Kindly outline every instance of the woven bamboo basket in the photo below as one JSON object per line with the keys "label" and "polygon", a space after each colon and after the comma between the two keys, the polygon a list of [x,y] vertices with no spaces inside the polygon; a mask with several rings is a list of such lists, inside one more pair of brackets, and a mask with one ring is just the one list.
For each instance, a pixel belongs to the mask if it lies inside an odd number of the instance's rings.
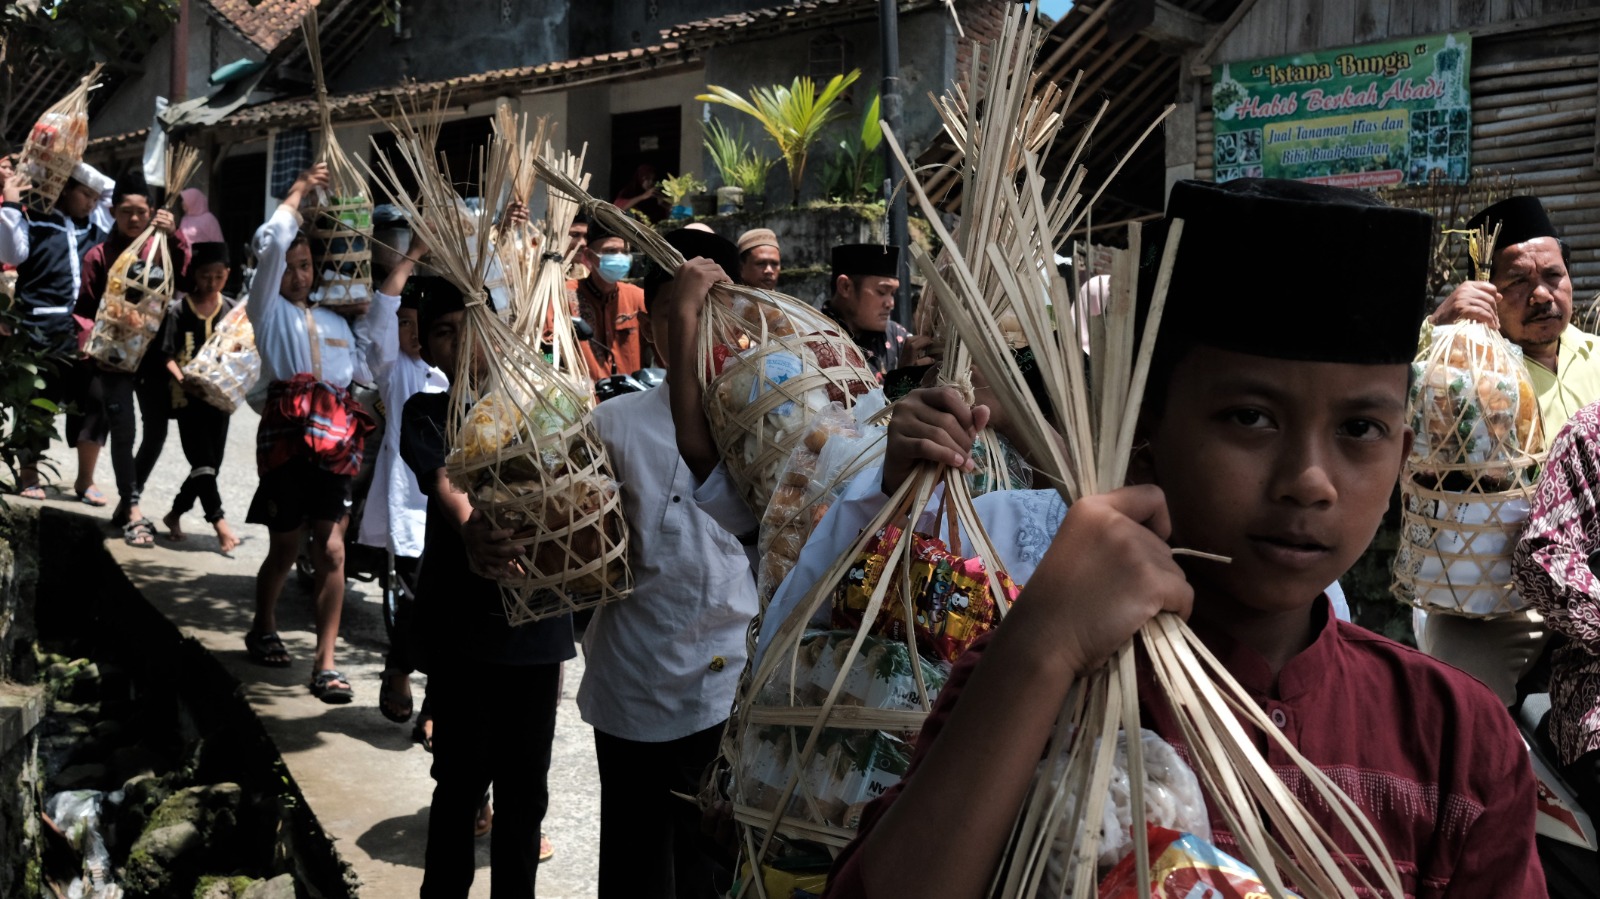
{"label": "woven bamboo basket", "polygon": [[113,370],[131,372],[136,371],[159,331],[175,291],[175,277],[170,250],[162,234],[152,227],[139,236],[112,265],[86,349],[88,355]]}
{"label": "woven bamboo basket", "polygon": [[[446,469],[448,477],[497,528],[512,530],[520,555],[494,578],[500,584],[506,617],[513,626],[617,601],[629,595],[632,584],[626,558],[627,529],[615,480],[590,415],[589,400],[512,329],[489,304],[485,275],[496,256],[484,239],[493,231],[496,211],[490,203],[471,213],[452,188],[452,178],[430,158],[437,139],[438,107],[418,129],[406,115],[390,123],[401,156],[418,186],[414,194],[398,190],[393,197],[431,249],[433,265],[463,291],[466,301],[457,369],[452,376]],[[484,197],[503,194],[515,147],[494,136],[480,161]],[[403,183],[390,159],[379,160],[389,184]]]}
{"label": "woven bamboo basket", "polygon": [[25,202],[28,207],[44,213],[53,211],[54,205],[82,158],[88,143],[88,96],[95,84],[102,66],[97,63],[73,90],[43,113],[29,132],[17,163],[17,172],[27,179],[29,185],[25,193]]}
{"label": "woven bamboo basket", "polygon": [[[862,806],[902,777],[910,748],[942,683],[949,662],[923,616],[930,594],[917,591],[916,559],[929,548],[929,536],[916,533],[930,521],[945,523],[947,543],[933,551],[971,559],[997,559],[973,507],[965,478],[930,464],[906,480],[846,554],[840,557],[778,626],[770,646],[755,668],[729,727],[734,749],[733,811],[742,828],[745,858],[767,864],[789,839],[839,849],[852,838]],[[968,585],[974,596],[973,629],[952,630],[944,635],[964,645],[1000,620],[1017,590],[1007,577],[989,564]],[[813,618],[831,602],[834,631],[814,631]],[[962,365],[966,357],[958,350],[949,357],[952,369]]]}
{"label": "woven bamboo basket", "polygon": [[[168,235],[151,224],[111,265],[106,287],[86,349],[87,354],[109,368],[126,372],[136,371],[159,332],[167,311],[176,298],[178,273],[174,268]],[[198,165],[198,153],[193,147],[169,146],[165,159],[168,212],[174,212],[181,204],[181,192]]]}
{"label": "woven bamboo basket", "polygon": [[[531,282],[526,293],[527,305],[518,318],[518,331],[529,341],[542,349],[553,367],[564,374],[584,392],[593,393],[590,375],[578,341],[567,289],[566,271],[576,255],[576,249],[568,251],[562,243],[576,216],[578,201],[556,190],[547,188],[545,228],[546,243],[532,253],[530,260],[534,265]],[[568,151],[561,154],[556,164],[573,181],[587,188],[589,176],[583,172],[584,151],[576,155]],[[552,148],[547,145],[547,155],[555,158]]]}
{"label": "woven bamboo basket", "polygon": [[329,166],[329,187],[316,191],[304,217],[318,271],[317,303],[329,306],[350,305],[370,302],[372,298],[372,219],[374,207],[367,184],[360,171],[341,146],[334,131],[321,56],[316,9],[306,16],[304,27],[308,55],[311,61],[321,124],[322,144],[319,160]]}
{"label": "woven bamboo basket", "polygon": [[1402,531],[1394,566],[1392,591],[1398,599],[1429,611],[1476,618],[1496,618],[1522,610],[1527,604],[1516,591],[1511,574],[1511,557],[1527,518],[1543,456],[1543,438],[1538,404],[1518,350],[1498,333],[1476,322],[1438,328],[1423,360],[1416,364],[1410,411],[1416,441],[1402,478]]}
{"label": "woven bamboo basket", "polygon": [[[810,431],[809,423],[832,402],[848,407],[878,384],[853,340],[840,334],[837,325],[814,308],[789,296],[720,281],[710,292],[698,342],[698,374],[704,389],[704,404],[710,427],[730,476],[757,517],[764,512],[788,457]],[[626,237],[631,245],[669,272],[675,272],[686,260],[661,235],[614,207],[587,194],[548,159],[538,161],[541,176],[555,189],[578,199],[594,219],[611,232]]]}
{"label": "woven bamboo basket", "polygon": [[242,301],[226,314],[198,352],[182,369],[186,382],[194,384],[204,400],[224,412],[231,413],[245,403],[246,396],[259,379],[261,372],[261,358],[255,346],[253,331],[245,305]]}

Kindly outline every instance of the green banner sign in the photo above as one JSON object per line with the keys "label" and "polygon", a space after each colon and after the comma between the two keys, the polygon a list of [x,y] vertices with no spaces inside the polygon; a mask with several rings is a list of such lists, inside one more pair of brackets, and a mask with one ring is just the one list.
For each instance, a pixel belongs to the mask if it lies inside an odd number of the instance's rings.
{"label": "green banner sign", "polygon": [[1401,183],[1417,184],[1439,179],[1463,183],[1468,177],[1471,122],[1469,83],[1470,34],[1456,33],[1216,66],[1213,71],[1214,177],[1218,183],[1242,177],[1288,178],[1349,187],[1376,187]]}

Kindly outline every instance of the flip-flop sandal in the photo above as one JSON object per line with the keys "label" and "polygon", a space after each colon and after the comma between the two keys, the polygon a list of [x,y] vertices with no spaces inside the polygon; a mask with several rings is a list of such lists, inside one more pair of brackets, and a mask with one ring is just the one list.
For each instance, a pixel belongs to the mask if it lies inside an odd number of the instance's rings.
{"label": "flip-flop sandal", "polygon": [[317,671],[309,685],[312,695],[329,704],[345,704],[353,700],[354,692],[348,681],[339,671],[332,669]]}
{"label": "flip-flop sandal", "polygon": [[396,723],[406,723],[410,720],[414,710],[414,699],[412,695],[406,695],[402,698],[391,686],[390,675],[399,672],[386,669],[380,676],[379,708],[384,717]]}
{"label": "flip-flop sandal", "polygon": [[265,667],[280,668],[288,667],[292,661],[285,645],[276,632],[262,634],[251,631],[245,635],[244,640],[250,658],[256,663]]}
{"label": "flip-flop sandal", "polygon": [[87,505],[95,507],[103,507],[108,505],[108,501],[102,492],[96,487],[92,485],[85,491],[75,491],[79,501]]}
{"label": "flip-flop sandal", "polygon": [[433,753],[433,740],[424,725],[432,721],[432,717],[425,704],[414,725],[412,733],[413,741],[419,743],[429,753]]}
{"label": "flip-flop sandal", "polygon": [[19,490],[18,494],[21,498],[36,501],[42,501],[46,499],[47,495],[43,486],[39,484],[35,484]]}
{"label": "flip-flop sandal", "polygon": [[546,834],[541,832],[539,840],[539,855],[538,860],[541,864],[550,860],[555,855],[555,850],[552,843]]}
{"label": "flip-flop sandal", "polygon": [[150,548],[154,546],[156,541],[156,529],[153,523],[145,517],[138,520],[130,522],[123,527],[124,541],[130,546],[141,548]]}

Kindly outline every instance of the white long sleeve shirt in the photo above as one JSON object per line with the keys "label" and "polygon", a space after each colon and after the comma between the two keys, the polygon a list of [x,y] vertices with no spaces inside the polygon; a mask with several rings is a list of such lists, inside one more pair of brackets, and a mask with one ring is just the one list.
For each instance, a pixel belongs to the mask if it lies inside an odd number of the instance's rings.
{"label": "white long sleeve shirt", "polygon": [[418,393],[438,393],[448,391],[448,378],[443,372],[420,359],[403,354],[399,347],[398,314],[401,299],[379,291],[367,316],[367,363],[379,392],[387,422],[375,465],[375,472],[356,542],[366,545],[388,549],[397,556],[420,557],[424,546],[427,501],[413,473],[399,456],[401,410],[409,399]]}
{"label": "white long sleeve shirt", "polygon": [[599,608],[585,634],[586,671],[576,699],[583,719],[598,731],[628,740],[657,743],[682,738],[720,723],[728,717],[746,654],[746,631],[758,605],[746,553],[736,538],[699,509],[693,499],[694,477],[678,453],[666,384],[649,391],[610,399],[596,407],[594,421],[619,481],[630,534],[629,560],[635,586],[630,598]]}
{"label": "white long sleeve shirt", "polygon": [[[247,299],[247,309],[262,362],[262,377],[268,381],[286,381],[301,373],[312,373],[322,381],[346,389],[355,380],[370,381],[361,347],[367,342],[365,315],[353,326],[345,317],[329,309],[319,307],[303,308],[283,298],[279,290],[286,267],[286,253],[301,224],[298,212],[282,204],[257,231],[251,244],[258,263]],[[312,325],[308,324],[308,312],[320,345],[320,373],[314,363],[311,347]]]}

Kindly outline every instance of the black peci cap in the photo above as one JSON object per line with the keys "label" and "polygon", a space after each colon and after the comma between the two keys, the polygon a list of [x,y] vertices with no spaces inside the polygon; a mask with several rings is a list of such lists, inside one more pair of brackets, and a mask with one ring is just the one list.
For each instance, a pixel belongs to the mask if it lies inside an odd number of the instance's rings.
{"label": "black peci cap", "polygon": [[199,242],[191,245],[191,254],[189,266],[191,271],[201,266],[220,263],[226,266],[230,264],[230,256],[227,244],[220,242]]}
{"label": "black peci cap", "polygon": [[465,302],[461,290],[448,279],[438,276],[414,276],[409,280],[406,288],[402,293],[402,308],[406,308],[408,302],[418,309],[418,332],[425,338],[433,323],[445,315],[465,309]]}
{"label": "black peci cap", "polygon": [[1467,222],[1468,229],[1475,229],[1486,225],[1492,231],[1498,223],[1500,230],[1495,246],[1499,249],[1540,237],[1560,238],[1541,202],[1533,196],[1517,196],[1500,201],[1479,212]]}
{"label": "black peci cap", "polygon": [[832,273],[835,279],[840,275],[863,276],[898,277],[898,269],[901,250],[898,246],[879,244],[845,244],[833,248],[831,258]]}
{"label": "black peci cap", "polygon": [[[686,260],[698,257],[708,258],[716,262],[730,279],[737,282],[740,265],[738,249],[733,243],[714,233],[696,228],[683,228],[667,234],[664,239],[676,249]],[[665,271],[652,262],[645,273],[641,284],[645,297],[647,311],[661,287],[672,279]]]}
{"label": "black peci cap", "polygon": [[[1432,217],[1419,211],[1391,207],[1366,192],[1280,179],[1238,179],[1221,185],[1189,180],[1173,185],[1166,219],[1144,232],[1140,272],[1139,319],[1144,320],[1157,275],[1166,231],[1172,217],[1185,220],[1162,320],[1158,353],[1196,344],[1271,358],[1367,364],[1409,363],[1415,357],[1428,291],[1433,232]],[[1330,259],[1351,272],[1348,277],[1329,276]]]}

